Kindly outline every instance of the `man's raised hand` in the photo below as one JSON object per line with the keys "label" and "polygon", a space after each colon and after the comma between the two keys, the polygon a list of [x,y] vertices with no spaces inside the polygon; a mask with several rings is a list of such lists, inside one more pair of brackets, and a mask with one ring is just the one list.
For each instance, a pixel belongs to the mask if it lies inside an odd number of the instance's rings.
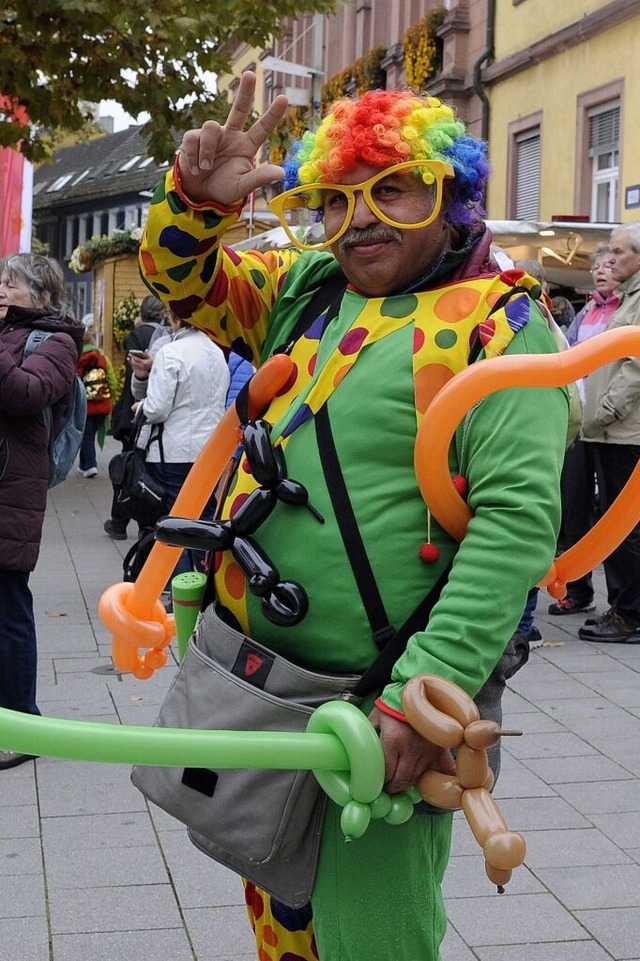
{"label": "man's raised hand", "polygon": [[195,203],[216,202],[225,206],[232,205],[259,187],[283,178],[284,170],[275,164],[265,164],[258,168],[254,166],[255,157],[259,149],[283,119],[288,103],[286,96],[279,95],[264,114],[245,132],[244,127],[252,107],[256,80],[254,73],[244,72],[226,123],[222,125],[214,121],[207,121],[201,128],[187,132],[184,136],[179,151],[179,169],[182,188],[187,197]]}

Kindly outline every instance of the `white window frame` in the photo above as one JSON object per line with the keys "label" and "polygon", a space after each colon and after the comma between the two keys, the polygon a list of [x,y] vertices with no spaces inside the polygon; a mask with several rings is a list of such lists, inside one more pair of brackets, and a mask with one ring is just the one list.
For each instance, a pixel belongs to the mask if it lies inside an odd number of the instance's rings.
{"label": "white window frame", "polygon": [[[590,130],[589,135],[590,139],[589,154],[591,161],[591,221],[596,222],[614,223],[618,208],[620,176],[620,101],[617,99],[589,108],[587,112]],[[608,113],[612,114],[612,139],[593,145],[592,126],[593,118]],[[612,155],[613,163],[606,167],[599,168],[598,159],[604,155]],[[599,209],[603,194],[603,188],[605,192],[605,203],[606,209],[603,216]],[[617,113],[617,123],[613,118],[614,113]]]}

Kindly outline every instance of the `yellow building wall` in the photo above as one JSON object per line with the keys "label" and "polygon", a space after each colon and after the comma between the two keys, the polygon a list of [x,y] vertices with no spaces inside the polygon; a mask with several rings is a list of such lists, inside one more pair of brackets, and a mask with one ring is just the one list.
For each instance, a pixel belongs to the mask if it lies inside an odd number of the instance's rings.
{"label": "yellow building wall", "polygon": [[579,21],[584,15],[600,9],[607,4],[601,0],[525,0],[516,5],[510,0],[496,0],[496,13],[494,38],[495,48],[501,59],[515,53],[524,46],[543,39],[559,29],[573,23],[579,28]]}
{"label": "yellow building wall", "polygon": [[[637,106],[640,99],[640,10],[638,18],[607,31],[488,88],[491,109],[489,143],[492,172],[487,199],[489,217],[500,220],[506,216],[509,131],[509,124],[537,112],[542,111],[541,132],[542,160],[539,220],[548,220],[554,215],[574,213],[574,188],[577,159],[576,154],[577,97],[621,78],[624,84],[621,102],[620,199],[620,221],[640,220],[640,208],[624,210],[625,187],[640,183],[640,126]],[[561,25],[568,21],[564,16],[565,8],[600,7],[598,3],[579,2],[557,4],[563,12]],[[545,11],[552,11],[556,5],[547,0],[531,5],[531,11],[544,5]],[[500,61],[507,55],[504,47],[496,45],[496,61]],[[514,13],[530,5],[528,1],[514,8]],[[498,10],[506,0],[499,0]],[[546,34],[551,24],[545,23]]]}
{"label": "yellow building wall", "polygon": [[227,95],[230,103],[233,99],[233,95],[230,84],[236,79],[240,77],[245,70],[252,69],[256,74],[257,79],[254,109],[256,113],[262,114],[266,108],[264,101],[265,86],[263,80],[263,72],[259,58],[262,53],[259,49],[244,45],[233,52],[232,73],[220,75],[217,82],[219,92]]}

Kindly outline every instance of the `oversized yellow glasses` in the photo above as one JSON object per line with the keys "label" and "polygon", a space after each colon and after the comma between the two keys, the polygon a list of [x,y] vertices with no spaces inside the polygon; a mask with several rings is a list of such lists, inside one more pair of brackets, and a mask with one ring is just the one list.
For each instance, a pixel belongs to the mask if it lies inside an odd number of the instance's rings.
{"label": "oversized yellow glasses", "polygon": [[366,203],[377,218],[388,225],[403,229],[416,229],[426,227],[434,221],[440,211],[444,178],[454,178],[453,166],[443,161],[431,160],[416,160],[403,162],[386,168],[359,184],[353,185],[315,183],[294,188],[275,197],[270,203],[271,209],[278,217],[292,243],[302,249],[321,250],[335,243],[348,229],[354,213],[357,192],[361,192]]}

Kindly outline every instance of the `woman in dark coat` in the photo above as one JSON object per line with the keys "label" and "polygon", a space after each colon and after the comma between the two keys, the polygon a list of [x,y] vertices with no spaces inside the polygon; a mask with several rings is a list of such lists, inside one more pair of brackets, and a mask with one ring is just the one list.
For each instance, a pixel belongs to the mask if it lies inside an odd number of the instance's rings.
{"label": "woman in dark coat", "polygon": [[[43,414],[46,407],[52,405],[54,428],[61,423],[72,402],[77,363],[82,349],[84,328],[73,319],[62,303],[64,280],[60,267],[52,259],[36,254],[15,254],[0,260],[0,707],[39,715],[36,693],[37,650],[32,596],[27,582],[39,555],[49,477],[48,433]],[[22,764],[29,756],[5,750],[0,743],[0,770]],[[32,329],[51,333],[27,359],[23,358],[26,342]]]}

